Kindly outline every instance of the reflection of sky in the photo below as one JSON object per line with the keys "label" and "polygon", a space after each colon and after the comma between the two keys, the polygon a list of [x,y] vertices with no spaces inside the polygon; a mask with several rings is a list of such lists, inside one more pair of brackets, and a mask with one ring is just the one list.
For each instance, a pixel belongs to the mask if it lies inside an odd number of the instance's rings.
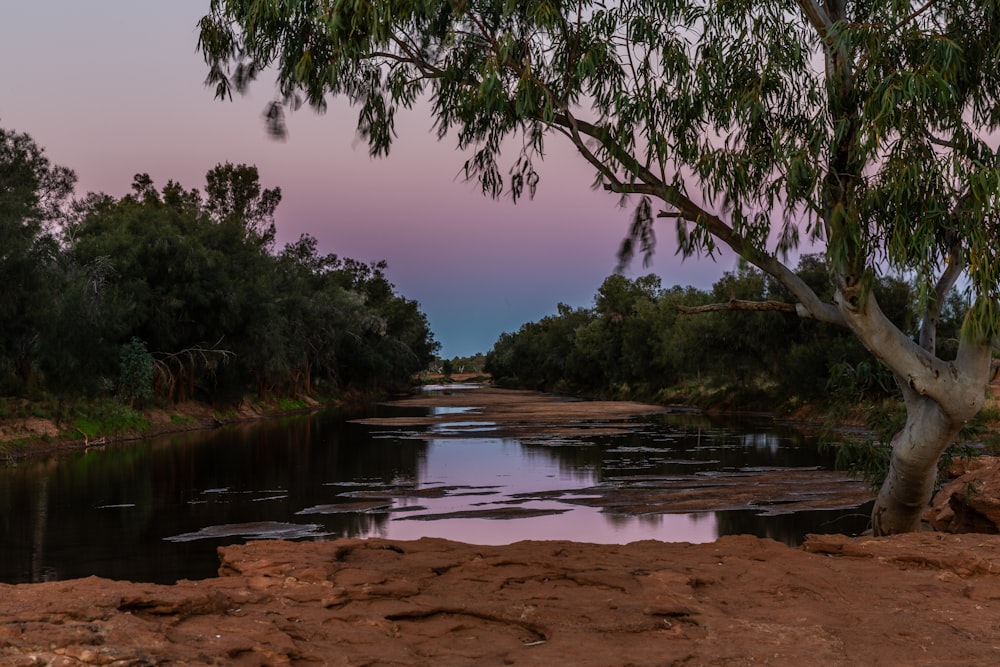
{"label": "reflection of sky", "polygon": [[[601,543],[625,543],[646,539],[670,541],[707,542],[717,538],[715,515],[652,515],[635,517],[602,514],[598,509],[553,501],[535,500],[512,505],[517,508],[569,510],[557,515],[511,519],[454,519],[429,521],[399,520],[402,515],[380,527],[379,536],[397,539],[416,539],[422,537],[437,537],[484,544],[503,544],[521,540],[571,540]],[[528,494],[586,488],[598,483],[594,473],[584,468],[568,469],[553,457],[545,457],[522,447],[517,440],[488,438],[464,439],[430,439],[418,482],[420,487],[457,485],[483,488],[469,489],[468,493],[483,493],[487,495],[469,497],[460,491],[442,498],[421,498],[406,505],[418,504],[426,508],[420,514],[444,513],[472,509],[502,509],[513,494]]]}
{"label": "reflection of sky", "polygon": [[458,484],[474,486],[504,485],[504,493],[522,493],[574,488],[591,485],[596,480],[589,475],[583,480],[560,471],[556,462],[540,457],[532,457],[529,461],[518,440],[487,438],[463,439],[430,439],[420,481],[421,485],[436,484]]}
{"label": "reflection of sky", "polygon": [[597,543],[620,544],[650,539],[665,541],[698,543],[715,541],[717,535],[715,514],[689,515],[676,514],[650,515],[641,517],[607,516],[592,508],[580,507],[559,515],[516,519],[516,533],[506,531],[505,520],[473,519],[454,519],[447,521],[394,521],[385,526],[384,537],[395,539],[417,539],[421,537],[436,537],[478,544],[500,545],[522,540],[566,540]]}
{"label": "reflection of sky", "polygon": [[[711,542],[717,537],[715,515],[662,514],[639,517],[607,516],[590,507],[581,507],[562,514],[517,520],[517,540],[569,540],[602,544],[626,544],[643,540],[661,540],[665,542]],[[475,544],[510,544],[512,540],[501,519],[452,519],[448,521],[394,521],[385,526],[385,533],[380,536],[401,540],[414,540],[423,537],[437,537]]]}

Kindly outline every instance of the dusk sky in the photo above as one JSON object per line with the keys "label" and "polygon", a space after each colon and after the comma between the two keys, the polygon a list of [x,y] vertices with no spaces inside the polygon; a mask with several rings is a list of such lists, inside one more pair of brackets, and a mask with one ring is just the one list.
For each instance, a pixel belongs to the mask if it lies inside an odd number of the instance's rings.
{"label": "dusk sky", "polygon": [[[632,210],[619,208],[617,196],[591,190],[592,172],[558,137],[551,137],[537,197],[531,201],[490,200],[459,174],[466,155],[458,151],[453,137],[437,142],[429,115],[420,109],[397,118],[398,139],[388,159],[371,159],[355,135],[356,115],[343,101],[333,102],[324,116],[306,108],[289,116],[287,141],[275,141],[266,134],[261,112],[274,93],[273,79],[262,77],[247,96],[220,103],[203,83],[207,69],[197,49],[197,20],[209,10],[209,0],[142,1],[138,0],[4,0],[0,37],[0,127],[30,134],[53,163],[73,168],[78,176],[78,196],[97,190],[118,197],[128,194],[134,173],[148,172],[160,188],[171,178],[188,188],[203,189],[205,172],[222,162],[256,164],[264,187],[280,186],[284,198],[277,212],[279,246],[309,232],[319,240],[320,250],[365,261],[387,260],[389,277],[402,295],[420,302],[446,357],[487,352],[500,334],[555,312],[559,302],[588,307],[600,283],[615,269],[617,248],[628,227]],[[736,265],[733,254],[681,263],[675,255],[675,231],[668,223],[660,227],[658,253],[648,269],[638,259],[626,274],[658,273],[665,283],[706,287]]]}

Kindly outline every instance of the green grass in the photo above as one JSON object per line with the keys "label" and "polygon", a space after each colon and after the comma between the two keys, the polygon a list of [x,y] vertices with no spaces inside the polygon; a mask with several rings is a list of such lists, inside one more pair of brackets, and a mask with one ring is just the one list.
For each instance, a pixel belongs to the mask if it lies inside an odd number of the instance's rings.
{"label": "green grass", "polygon": [[82,434],[89,439],[107,435],[116,435],[129,432],[142,431],[149,427],[149,423],[141,413],[117,402],[109,401],[90,402],[77,407],[76,414],[70,422],[73,430]]}
{"label": "green grass", "polygon": [[977,417],[985,422],[1000,422],[1000,404],[988,404],[983,407]]}
{"label": "green grass", "polygon": [[278,401],[278,409],[283,411],[290,410],[297,410],[309,407],[308,403],[300,399],[283,398]]}

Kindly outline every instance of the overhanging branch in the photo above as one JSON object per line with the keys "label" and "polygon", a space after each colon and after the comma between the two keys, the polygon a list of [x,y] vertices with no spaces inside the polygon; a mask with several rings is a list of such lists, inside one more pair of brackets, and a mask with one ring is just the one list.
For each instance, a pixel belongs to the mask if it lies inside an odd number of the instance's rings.
{"label": "overhanging branch", "polygon": [[742,310],[749,311],[771,311],[799,313],[795,304],[770,300],[766,301],[753,301],[734,299],[725,302],[695,306],[676,305],[677,310],[686,314],[698,314],[710,312]]}
{"label": "overhanging branch", "polygon": [[[608,181],[607,186],[611,191],[623,194],[642,194],[658,198],[676,209],[666,215],[703,226],[717,239],[766,273],[773,276],[789,290],[800,305],[797,311],[800,316],[846,327],[846,321],[834,305],[825,303],[796,275],[774,257],[749,243],[728,224],[693,201],[680,189],[665,183],[641,164],[623,147],[615,141],[608,129],[574,117],[567,113],[557,113],[552,121],[555,125],[567,128],[571,138],[584,156]],[[583,136],[596,140],[606,149],[611,156],[633,179],[621,180],[584,145]]]}

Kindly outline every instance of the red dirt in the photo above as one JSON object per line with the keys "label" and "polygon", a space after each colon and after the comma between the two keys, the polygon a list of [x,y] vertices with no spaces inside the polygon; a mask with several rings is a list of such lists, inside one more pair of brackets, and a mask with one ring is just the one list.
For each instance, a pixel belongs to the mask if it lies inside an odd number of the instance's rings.
{"label": "red dirt", "polygon": [[378,665],[382,666],[557,665],[993,665],[1000,654],[1000,537],[921,534],[885,539],[814,536],[799,550],[755,537],[729,537],[699,545],[641,542],[623,546],[534,541],[490,548],[432,539],[415,541],[345,540],[323,543],[254,542],[220,549],[220,578],[167,586],[89,579],[0,587],[0,663],[7,665]]}

